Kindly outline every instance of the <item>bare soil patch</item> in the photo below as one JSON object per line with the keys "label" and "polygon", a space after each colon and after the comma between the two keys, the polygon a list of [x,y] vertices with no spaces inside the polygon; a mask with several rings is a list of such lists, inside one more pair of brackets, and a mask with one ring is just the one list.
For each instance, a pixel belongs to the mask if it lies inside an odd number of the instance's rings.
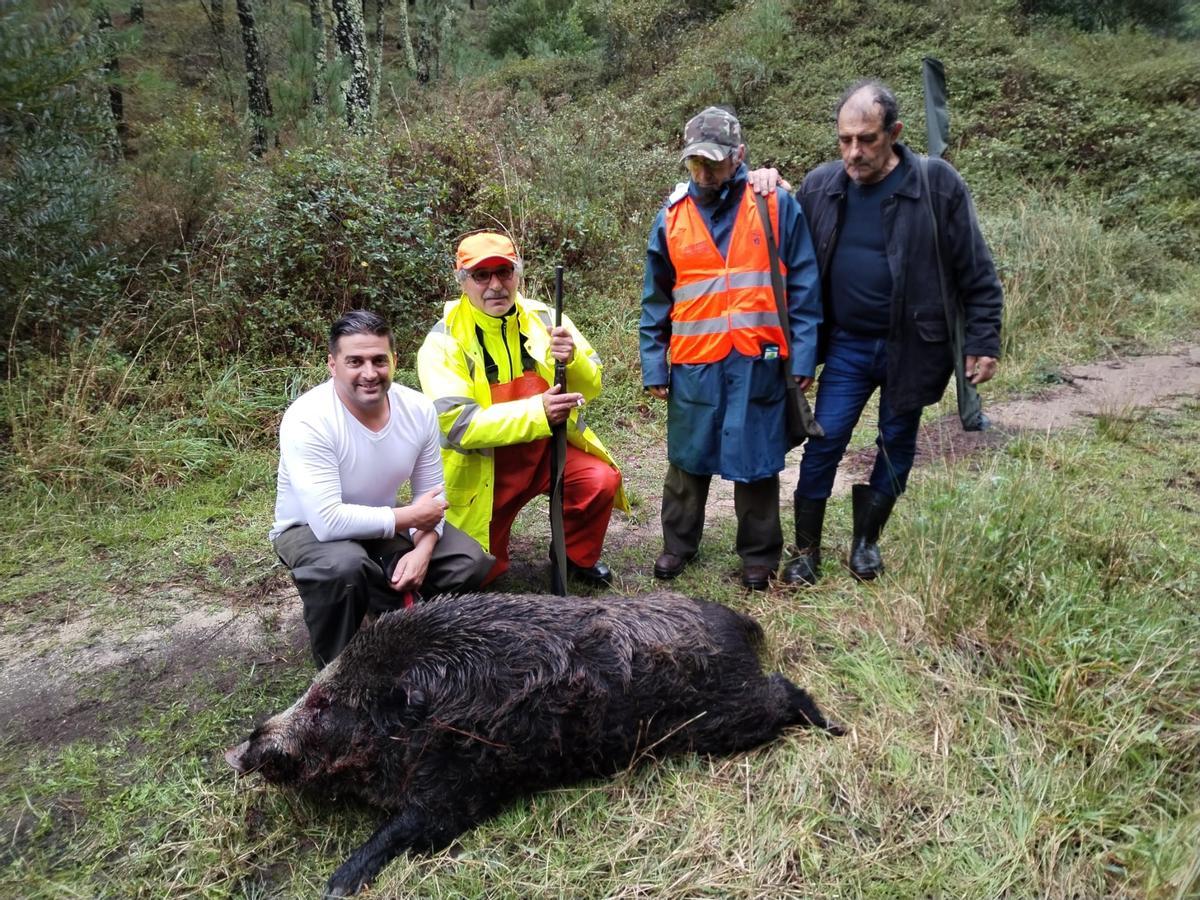
{"label": "bare soil patch", "polygon": [[56,625],[42,625],[22,634],[0,635],[0,720],[8,722],[4,742],[18,745],[57,746],[84,738],[98,738],[134,721],[137,711],[189,698],[198,676],[210,684],[234,680],[236,671],[289,659],[306,659],[307,639],[294,590],[267,597],[251,608],[232,598],[201,597],[190,587],[166,586],[147,600],[155,609],[154,618],[169,624],[113,626],[84,610]]}
{"label": "bare soil patch", "polygon": [[[35,624],[0,635],[0,720],[7,723],[3,741],[10,746],[56,746],[85,737],[100,737],[130,720],[131,711],[190,696],[189,685],[202,675],[211,684],[214,670],[234,673],[272,662],[307,665],[307,641],[298,598],[290,586],[267,591],[253,598],[206,596],[190,585],[167,585],[141,600],[157,625],[102,623],[86,609],[71,609],[62,621]],[[1016,433],[1077,427],[1093,416],[1164,406],[1200,395],[1200,346],[1184,346],[1162,356],[1133,358],[1066,368],[1055,384],[1037,395],[985,407],[995,427],[983,433],[964,433],[954,415],[931,420],[922,426],[917,465],[957,460],[1000,445]],[[614,516],[607,543],[611,555],[629,548],[657,547],[660,531],[661,485],[666,466],[665,447],[655,447],[622,464],[628,484],[637,485],[644,502],[634,517]],[[497,587],[544,583],[546,540],[535,525],[514,541],[514,568]],[[847,493],[851,484],[865,478],[873,462],[874,447],[850,453],[843,462],[834,493]],[[733,516],[732,484],[714,479],[708,512],[709,524]],[[795,486],[800,450],[791,453],[788,468],[781,476],[781,494],[786,498]],[[648,577],[654,551],[650,551],[633,574]],[[529,512],[531,522],[546,519],[538,509]]]}

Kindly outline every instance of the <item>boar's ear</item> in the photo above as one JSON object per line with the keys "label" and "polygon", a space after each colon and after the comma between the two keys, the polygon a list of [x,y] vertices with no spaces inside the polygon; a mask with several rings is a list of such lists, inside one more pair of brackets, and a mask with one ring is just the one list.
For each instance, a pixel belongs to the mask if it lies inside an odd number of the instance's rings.
{"label": "boar's ear", "polygon": [[385,733],[392,733],[400,730],[413,728],[424,718],[426,702],[423,692],[417,688],[400,683],[373,697],[368,702],[369,715],[376,728]]}
{"label": "boar's ear", "polygon": [[224,755],[226,761],[239,775],[243,775],[247,773],[248,769],[246,762],[246,756],[250,747],[250,742],[247,740],[236,746],[228,749]]}

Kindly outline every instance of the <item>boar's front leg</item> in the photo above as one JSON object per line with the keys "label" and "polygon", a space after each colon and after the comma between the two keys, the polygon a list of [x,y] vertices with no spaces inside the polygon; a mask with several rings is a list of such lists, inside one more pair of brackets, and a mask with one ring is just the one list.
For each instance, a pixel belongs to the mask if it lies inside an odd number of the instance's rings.
{"label": "boar's front leg", "polygon": [[433,817],[419,807],[410,804],[381,825],[366,843],[353,853],[335,872],[328,882],[324,897],[331,898],[351,896],[370,884],[382,869],[396,856],[409,849],[427,852],[434,852],[448,845],[456,837],[468,828],[469,824],[451,820],[446,817]]}

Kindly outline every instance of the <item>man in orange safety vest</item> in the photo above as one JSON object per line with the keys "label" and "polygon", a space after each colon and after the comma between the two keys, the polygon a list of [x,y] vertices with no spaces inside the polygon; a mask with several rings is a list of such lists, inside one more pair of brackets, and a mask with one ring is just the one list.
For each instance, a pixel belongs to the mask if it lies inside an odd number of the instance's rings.
{"label": "man in orange safety vest", "polygon": [[669,580],[680,574],[699,549],[711,476],[733,481],[742,584],[763,591],[776,572],[782,552],[778,476],[789,448],[785,432],[785,378],[793,377],[804,390],[811,384],[816,364],[816,338],[822,310],[816,259],[804,215],[791,195],[772,192],[767,203],[785,280],[790,333],[784,335],[773,290],[766,237],[753,192],[746,189],[746,150],[737,118],[727,110],[710,106],[686,123],[681,160],[691,177],[672,192],[653,224],[647,250],[640,329],[640,349],[644,386],[653,396],[668,403],[668,467],[662,505],[664,549],[653,566],[656,577]]}

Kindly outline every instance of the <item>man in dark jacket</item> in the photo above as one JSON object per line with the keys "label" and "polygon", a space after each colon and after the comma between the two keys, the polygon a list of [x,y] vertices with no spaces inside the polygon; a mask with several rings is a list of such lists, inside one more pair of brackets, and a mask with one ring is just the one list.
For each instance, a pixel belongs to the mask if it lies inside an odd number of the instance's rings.
{"label": "man in dark jacket", "polygon": [[788,194],[771,195],[766,203],[786,277],[789,334],[784,334],[772,285],[768,243],[753,193],[746,190],[746,149],[738,120],[727,110],[709,107],[686,123],[681,159],[691,179],[678,185],[656,217],[648,243],[640,325],[640,352],[644,387],[655,397],[668,403],[668,466],[662,505],[664,550],[653,565],[659,579],[675,578],[699,550],[711,477],[715,474],[734,482],[737,551],[742,563],[742,584],[761,591],[775,575],[783,550],[778,481],[788,447],[784,430],[785,377],[793,377],[803,390],[810,385],[815,366],[817,326],[821,317],[817,266],[809,233],[797,202]]}
{"label": "man in dark jacket", "polygon": [[[858,579],[875,579],[884,569],[877,541],[912,468],[922,408],[941,399],[953,369],[954,361],[935,239],[939,242],[946,286],[965,325],[965,369],[970,382],[980,384],[994,377],[1000,350],[1002,289],[965,184],[954,169],[940,159],[923,160],[898,141],[902,129],[895,95],[878,80],[852,85],[837,107],[837,132],[841,158],[814,169],[805,179],[797,195],[812,232],[822,278],[825,313],[821,344],[824,364],[818,384],[815,413],[826,435],[806,443],[794,499],[797,555],[786,564],[782,578],[789,583],[815,583],[818,578],[823,521],[837,468],[864,407],[875,388],[881,388],[876,458],[869,483],[853,486],[853,539],[849,568]],[[929,200],[922,189],[921,165],[927,165]],[[754,172],[756,187],[766,181]]]}

